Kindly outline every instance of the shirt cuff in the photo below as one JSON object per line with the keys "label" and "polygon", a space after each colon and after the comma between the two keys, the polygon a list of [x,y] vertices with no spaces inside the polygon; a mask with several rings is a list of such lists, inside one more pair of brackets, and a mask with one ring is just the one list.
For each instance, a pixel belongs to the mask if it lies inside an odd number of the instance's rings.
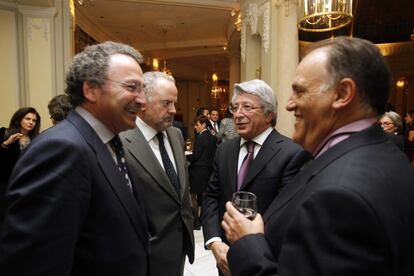
{"label": "shirt cuff", "polygon": [[205,243],[205,244],[208,249],[210,249],[209,246],[210,244],[216,241],[222,242],[222,239],[219,237],[214,237],[210,239]]}

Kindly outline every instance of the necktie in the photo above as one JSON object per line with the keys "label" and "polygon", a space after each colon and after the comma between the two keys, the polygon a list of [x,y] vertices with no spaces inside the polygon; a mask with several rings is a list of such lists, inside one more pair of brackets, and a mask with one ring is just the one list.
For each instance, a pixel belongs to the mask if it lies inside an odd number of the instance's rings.
{"label": "necktie", "polygon": [[132,192],[132,188],[131,183],[129,179],[128,172],[125,160],[125,156],[121,141],[118,135],[115,135],[111,141],[110,140],[110,144],[115,153],[117,160],[119,170],[122,174],[123,175],[125,184],[126,184]]}
{"label": "necktie", "polygon": [[218,132],[217,124],[215,121],[214,123],[214,129],[217,134]]}
{"label": "necktie", "polygon": [[158,132],[156,136],[157,136],[159,144],[159,148],[161,155],[162,160],[164,167],[164,169],[173,187],[176,191],[179,196],[180,192],[180,188],[178,176],[170,159],[166,150],[164,143],[164,139],[163,134],[162,132]]}
{"label": "necktie", "polygon": [[242,164],[239,171],[238,175],[237,190],[239,191],[247,175],[248,170],[251,163],[253,161],[254,151],[255,142],[251,141],[247,141],[245,144],[245,145],[247,149],[247,154],[243,160]]}

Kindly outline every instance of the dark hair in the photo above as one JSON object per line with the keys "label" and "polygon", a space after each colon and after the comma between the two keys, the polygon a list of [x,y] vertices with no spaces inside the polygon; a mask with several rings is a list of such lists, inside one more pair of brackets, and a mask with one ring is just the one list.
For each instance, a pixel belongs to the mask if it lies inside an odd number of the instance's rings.
{"label": "dark hair", "polygon": [[119,54],[128,55],[137,61],[137,63],[142,63],[143,59],[141,54],[132,47],[125,44],[108,41],[103,43],[89,46],[86,47],[83,52],[77,54],[74,58],[66,75],[66,83],[67,87],[65,91],[69,96],[71,104],[75,107],[83,103],[84,99],[83,90],[83,85],[84,81],[88,81],[91,86],[101,87],[106,81],[109,62],[112,55]]}
{"label": "dark hair", "polygon": [[356,84],[358,95],[362,103],[368,107],[378,115],[383,114],[386,110],[387,106],[387,102],[392,85],[392,80],[389,68],[384,58],[378,48],[372,43],[364,39],[345,37],[335,37],[337,38],[320,41],[313,44],[307,49],[307,54],[317,49],[327,48],[328,57],[326,65],[327,72],[331,73],[330,88],[344,78],[351,78]]}
{"label": "dark hair", "polygon": [[6,130],[4,138],[7,139],[12,135],[16,133],[20,133],[21,131],[21,122],[24,117],[29,113],[35,114],[37,118],[35,126],[28,134],[31,139],[32,139],[38,135],[40,129],[41,119],[39,114],[34,107],[24,107],[19,109],[13,114],[13,115],[10,121],[8,129]]}
{"label": "dark hair", "polygon": [[226,118],[233,118],[233,114],[232,114],[229,109],[230,108],[226,109],[224,116]]}
{"label": "dark hair", "polygon": [[194,123],[195,125],[198,121],[201,124],[205,124],[207,128],[207,126],[209,121],[208,117],[201,115],[199,116],[198,116],[194,119]]}
{"label": "dark hair", "polygon": [[197,109],[196,113],[196,117],[201,116],[199,115],[203,115],[204,110],[208,110],[209,109],[205,107],[201,107]]}
{"label": "dark hair", "polygon": [[48,110],[52,120],[54,124],[64,120],[73,108],[69,100],[69,96],[64,94],[60,95],[58,95],[51,99],[49,103],[48,104]]}

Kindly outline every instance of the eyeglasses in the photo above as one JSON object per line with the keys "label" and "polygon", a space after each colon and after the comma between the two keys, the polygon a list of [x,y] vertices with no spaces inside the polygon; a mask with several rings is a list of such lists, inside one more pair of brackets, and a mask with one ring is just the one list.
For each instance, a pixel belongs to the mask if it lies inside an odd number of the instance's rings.
{"label": "eyeglasses", "polygon": [[381,127],[382,126],[385,125],[386,126],[390,125],[394,125],[394,123],[390,122],[380,122]]}
{"label": "eyeglasses", "polygon": [[229,111],[233,114],[239,111],[242,112],[250,112],[256,109],[260,109],[265,107],[263,106],[254,106],[247,104],[245,104],[240,106],[238,105],[230,105],[229,107]]}
{"label": "eyeglasses", "polygon": [[142,93],[143,89],[142,85],[138,84],[140,83],[130,82],[122,82],[114,80],[107,78],[106,80],[114,82],[119,84],[129,92],[132,93]]}

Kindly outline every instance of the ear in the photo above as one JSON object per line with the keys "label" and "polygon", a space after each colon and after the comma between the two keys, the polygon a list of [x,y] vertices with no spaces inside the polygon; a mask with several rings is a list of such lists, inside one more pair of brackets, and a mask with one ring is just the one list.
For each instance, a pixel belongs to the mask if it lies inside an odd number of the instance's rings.
{"label": "ear", "polygon": [[336,88],[335,91],[335,99],[332,104],[333,109],[340,109],[344,107],[349,105],[356,97],[356,85],[354,81],[350,78],[344,78],[338,83]]}
{"label": "ear", "polygon": [[97,87],[92,87],[89,83],[88,81],[84,81],[82,87],[83,94],[87,102],[94,103],[97,101]]}

